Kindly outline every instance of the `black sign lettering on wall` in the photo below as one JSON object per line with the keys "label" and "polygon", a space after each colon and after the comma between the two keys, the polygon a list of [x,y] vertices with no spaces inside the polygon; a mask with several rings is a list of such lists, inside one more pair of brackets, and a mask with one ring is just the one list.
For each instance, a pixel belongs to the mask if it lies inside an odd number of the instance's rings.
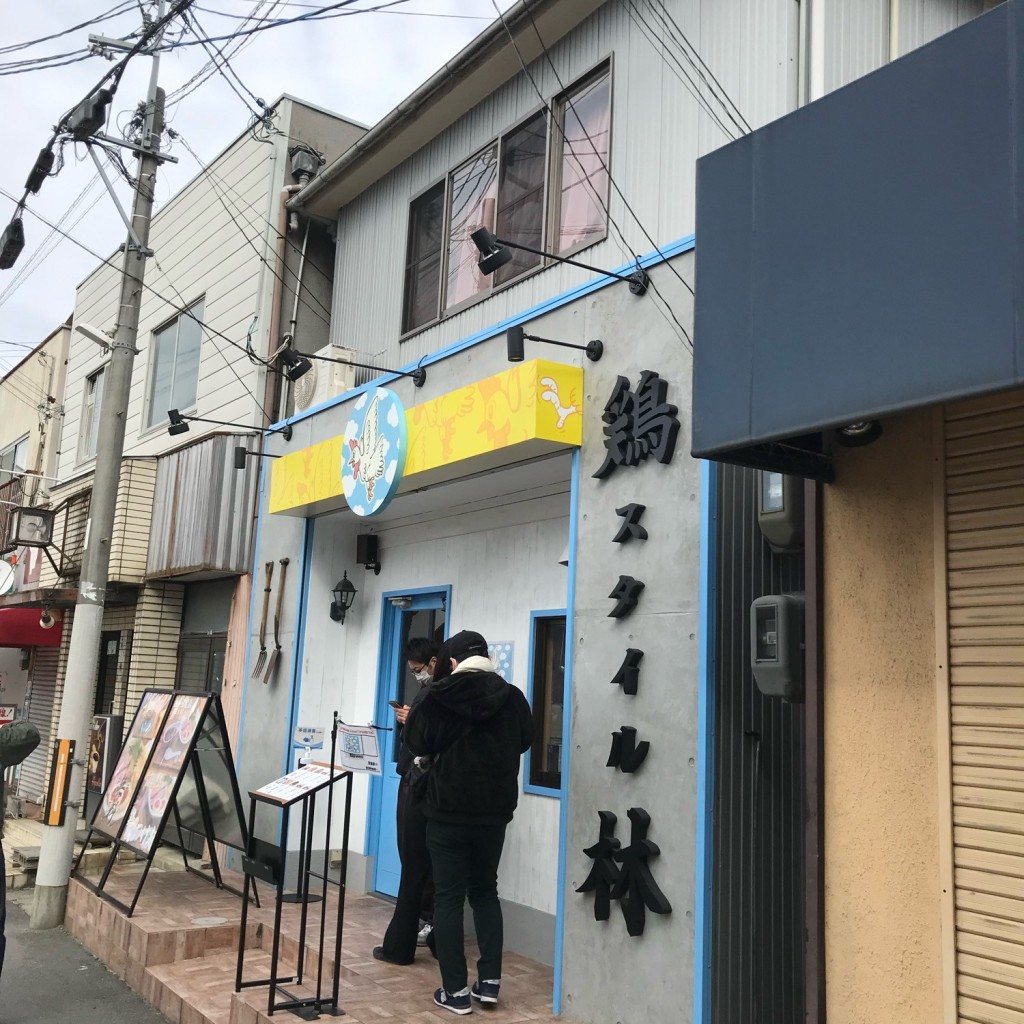
{"label": "black sign lettering on wall", "polygon": [[680,425],[677,417],[678,407],[666,402],[667,384],[656,371],[645,370],[641,374],[636,391],[631,391],[629,379],[619,375],[603,413],[606,454],[604,462],[594,474],[595,478],[604,479],[620,466],[636,466],[652,455],[661,465],[671,462]]}
{"label": "black sign lettering on wall", "polygon": [[618,881],[620,872],[614,860],[614,854],[619,850],[620,842],[614,836],[617,820],[616,815],[608,811],[599,811],[600,828],[598,842],[583,851],[585,855],[593,860],[589,874],[581,886],[575,890],[579,893],[595,892],[594,915],[596,921],[608,920],[610,913],[610,899],[613,886]]}
{"label": "black sign lettering on wall", "polygon": [[648,538],[647,530],[640,524],[640,520],[646,509],[645,505],[634,503],[630,503],[615,510],[616,514],[625,520],[620,524],[617,532],[613,538],[614,543],[625,543],[632,539],[643,541]]}
{"label": "black sign lettering on wall", "polygon": [[622,685],[623,693],[629,695],[636,695],[638,691],[640,663],[644,656],[643,650],[628,647],[624,661],[611,681],[611,685]]}
{"label": "black sign lettering on wall", "polygon": [[635,807],[628,810],[627,815],[631,822],[630,846],[613,852],[613,857],[621,865],[618,879],[611,892],[611,899],[619,899],[629,936],[639,936],[644,932],[647,909],[659,914],[671,914],[671,904],[661,891],[652,875],[649,860],[660,855],[660,849],[657,844],[646,838],[651,822],[650,816],[643,808]]}
{"label": "black sign lettering on wall", "polygon": [[618,582],[608,597],[616,602],[612,611],[608,613],[608,617],[624,618],[631,614],[636,607],[641,593],[645,587],[644,583],[630,576],[620,575]]}
{"label": "black sign lettering on wall", "polygon": [[633,773],[642,765],[650,749],[650,743],[646,741],[636,742],[637,731],[635,727],[623,726],[619,730],[613,733],[610,751],[606,766],[617,768],[624,773]]}

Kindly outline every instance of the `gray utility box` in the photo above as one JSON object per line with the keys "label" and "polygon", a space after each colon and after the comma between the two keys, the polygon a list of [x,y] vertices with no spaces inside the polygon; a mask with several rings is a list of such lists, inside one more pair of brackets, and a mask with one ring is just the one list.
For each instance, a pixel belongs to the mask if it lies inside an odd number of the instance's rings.
{"label": "gray utility box", "polygon": [[792,702],[803,702],[804,696],[804,593],[779,594],[756,598],[750,608],[751,652],[751,671],[762,694]]}

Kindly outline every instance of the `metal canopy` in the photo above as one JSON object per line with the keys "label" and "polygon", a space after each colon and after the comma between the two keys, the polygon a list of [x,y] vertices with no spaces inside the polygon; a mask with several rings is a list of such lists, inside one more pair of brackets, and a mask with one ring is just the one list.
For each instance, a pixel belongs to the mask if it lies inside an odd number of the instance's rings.
{"label": "metal canopy", "polygon": [[701,159],[698,164],[696,290],[692,454],[828,479],[828,432],[831,428],[941,401],[1024,384],[1024,328],[1020,320],[1024,235],[1019,199],[1024,169],[1019,112],[1024,109],[1024,0],[1013,0],[870,75]]}

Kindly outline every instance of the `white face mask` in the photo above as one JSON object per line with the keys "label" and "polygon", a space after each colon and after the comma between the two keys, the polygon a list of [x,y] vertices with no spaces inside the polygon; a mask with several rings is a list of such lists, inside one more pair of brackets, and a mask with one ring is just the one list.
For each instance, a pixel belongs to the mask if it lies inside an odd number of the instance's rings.
{"label": "white face mask", "polygon": [[413,674],[416,681],[423,685],[431,681],[432,677],[432,673],[427,668]]}

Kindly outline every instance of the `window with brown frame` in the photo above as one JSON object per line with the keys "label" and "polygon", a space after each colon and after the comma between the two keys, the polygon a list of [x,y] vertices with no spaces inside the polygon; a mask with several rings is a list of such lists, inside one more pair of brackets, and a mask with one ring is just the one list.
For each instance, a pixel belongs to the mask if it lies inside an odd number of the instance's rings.
{"label": "window with brown frame", "polygon": [[458,166],[441,181],[411,202],[410,209],[401,333],[409,333],[541,265],[542,256],[512,249],[513,259],[489,277],[478,271],[479,254],[470,235],[483,226],[499,237],[538,249],[550,246],[559,254],[588,246],[606,235],[611,94],[609,65],[605,65]]}

